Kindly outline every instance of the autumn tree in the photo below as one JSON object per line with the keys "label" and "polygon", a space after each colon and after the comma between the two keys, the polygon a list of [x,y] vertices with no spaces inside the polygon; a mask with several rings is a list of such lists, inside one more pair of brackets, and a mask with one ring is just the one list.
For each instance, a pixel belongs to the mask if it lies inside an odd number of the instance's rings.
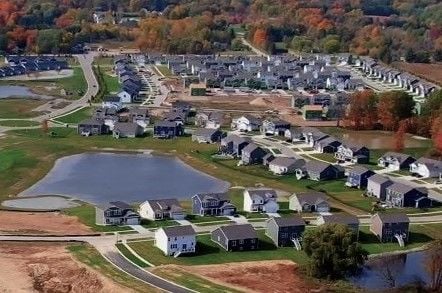
{"label": "autumn tree", "polygon": [[378,106],[377,105],[378,111],[379,121],[383,126],[385,130],[396,130],[399,126],[399,122],[403,120],[407,119],[413,116],[414,112],[415,103],[411,95],[405,92],[401,91],[391,91],[380,94]]}
{"label": "autumn tree", "polygon": [[348,127],[353,128],[357,130],[366,129],[372,129],[377,121],[377,96],[373,91],[369,90],[359,91],[354,93],[350,96],[350,100],[344,123]]}
{"label": "autumn tree", "polygon": [[406,130],[406,122],[401,120],[400,125],[394,136],[394,150],[397,152],[402,152],[404,149],[405,145],[404,145]]}
{"label": "autumn tree", "polygon": [[430,245],[430,249],[426,250],[426,256],[424,262],[425,267],[430,277],[430,289],[436,292],[440,292],[442,289],[442,240],[437,240]]}

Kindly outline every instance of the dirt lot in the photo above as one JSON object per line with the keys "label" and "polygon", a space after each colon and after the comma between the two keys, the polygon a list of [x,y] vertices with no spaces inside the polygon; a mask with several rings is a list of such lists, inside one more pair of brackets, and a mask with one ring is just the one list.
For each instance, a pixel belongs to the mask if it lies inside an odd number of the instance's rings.
{"label": "dirt lot", "polygon": [[400,70],[404,70],[417,76],[428,80],[437,84],[442,85],[442,63],[432,64],[416,63],[396,62],[392,65]]}
{"label": "dirt lot", "polygon": [[131,290],[123,287],[115,283],[111,280],[101,275],[73,259],[69,252],[65,249],[65,244],[43,243],[39,244],[33,243],[17,243],[9,242],[7,243],[0,243],[0,292],[69,292],[77,292],[82,293],[91,292],[131,292]]}
{"label": "dirt lot", "polygon": [[290,261],[261,261],[257,262],[248,262],[198,266],[184,267],[179,268],[207,279],[212,282],[221,285],[238,289],[242,291],[249,292],[309,292],[318,288],[311,284],[307,283],[299,272],[296,264]]}
{"label": "dirt lot", "polygon": [[11,233],[17,233],[15,232],[34,234],[59,234],[57,235],[66,234],[91,234],[92,232],[90,228],[79,222],[77,218],[60,214],[55,212],[40,213],[24,212],[20,212],[0,211],[0,231]]}

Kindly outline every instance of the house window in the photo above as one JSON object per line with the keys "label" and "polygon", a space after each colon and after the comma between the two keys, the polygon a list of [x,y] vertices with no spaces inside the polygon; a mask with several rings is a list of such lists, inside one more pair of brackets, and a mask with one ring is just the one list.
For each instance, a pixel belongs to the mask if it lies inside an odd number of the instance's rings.
{"label": "house window", "polygon": [[287,238],[288,237],[288,233],[281,233],[281,238]]}
{"label": "house window", "polygon": [[239,241],[240,246],[242,244],[244,244],[244,240],[242,239],[240,240]]}
{"label": "house window", "polygon": [[251,239],[250,243],[251,242],[253,245],[255,243],[255,239]]}
{"label": "house window", "polygon": [[236,241],[232,241],[231,245],[234,246],[236,246]]}
{"label": "house window", "polygon": [[176,249],[178,247],[177,244],[171,244],[170,247],[172,249]]}
{"label": "house window", "polygon": [[187,248],[187,244],[183,244],[182,247],[183,250],[186,250]]}

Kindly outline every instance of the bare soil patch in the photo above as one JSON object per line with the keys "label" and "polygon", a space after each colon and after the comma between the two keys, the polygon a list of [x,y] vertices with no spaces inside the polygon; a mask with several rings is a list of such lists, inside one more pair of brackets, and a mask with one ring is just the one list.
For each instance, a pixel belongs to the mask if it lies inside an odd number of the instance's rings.
{"label": "bare soil patch", "polygon": [[442,85],[442,63],[431,64],[419,63],[394,62],[393,66],[397,68],[408,72],[432,82]]}
{"label": "bare soil patch", "polygon": [[249,262],[231,263],[212,265],[192,266],[179,268],[191,273],[202,277],[214,283],[247,292],[298,292],[302,293],[320,289],[315,285],[310,283],[304,278],[297,265],[290,261],[260,261],[256,262]]}
{"label": "bare soil patch", "polygon": [[81,235],[92,234],[92,230],[87,226],[81,223],[76,217],[68,216],[55,212],[44,212],[46,213],[28,212],[0,211],[0,231],[10,233],[14,233],[45,234],[54,234],[58,235],[69,234],[73,235],[76,234]]}
{"label": "bare soil patch", "polygon": [[80,293],[93,292],[131,292],[131,290],[123,287],[113,282],[112,280],[101,275],[92,269],[83,265],[75,260],[66,249],[66,244],[44,243],[19,243],[10,242],[6,243],[0,243],[0,260],[2,264],[0,267],[0,292],[76,292]]}

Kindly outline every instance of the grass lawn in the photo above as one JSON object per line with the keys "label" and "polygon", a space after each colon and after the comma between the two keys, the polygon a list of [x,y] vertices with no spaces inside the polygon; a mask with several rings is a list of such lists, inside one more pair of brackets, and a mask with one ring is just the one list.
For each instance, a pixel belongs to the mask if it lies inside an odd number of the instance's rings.
{"label": "grass lawn", "polygon": [[126,246],[122,244],[116,244],[116,246],[121,253],[128,259],[137,265],[144,268],[145,267],[149,267],[149,265],[130,252]]}
{"label": "grass lawn", "polygon": [[54,119],[60,122],[72,124],[77,124],[82,121],[91,117],[92,113],[92,108],[90,107],[86,107],[79,110],[65,116],[64,116]]}
{"label": "grass lawn", "polygon": [[159,220],[153,221],[145,219],[142,219],[141,224],[143,227],[148,228],[155,228],[171,226],[176,226],[180,225],[179,223],[173,220]]}
{"label": "grass lawn", "polygon": [[215,243],[210,240],[210,235],[201,235],[197,236],[197,253],[194,255],[183,255],[178,258],[164,256],[163,252],[153,245],[153,241],[137,242],[129,243],[130,247],[142,257],[155,265],[170,264],[193,265],[213,264],[233,262],[269,260],[275,260],[288,259],[300,264],[304,264],[308,261],[306,254],[302,251],[297,251],[293,248],[276,248],[269,238],[265,236],[263,231],[258,231],[259,237],[259,250],[251,251],[227,252]]}
{"label": "grass lawn", "polygon": [[231,292],[233,293],[238,292],[242,292],[233,289],[229,287],[229,288],[213,283],[204,278],[198,276],[187,272],[183,269],[175,268],[165,268],[157,267],[153,270],[155,274],[163,278],[170,280],[187,288],[200,292],[222,293]]}
{"label": "grass lawn", "polygon": [[172,72],[170,70],[167,66],[163,65],[156,65],[156,67],[160,73],[161,72],[164,76],[168,77],[169,76],[173,76]]}
{"label": "grass lawn", "polygon": [[86,204],[80,206],[67,209],[63,211],[65,214],[78,217],[81,222],[86,225],[92,228],[94,231],[101,232],[123,231],[132,230],[132,228],[125,226],[101,226],[95,224],[95,209],[93,206]]}
{"label": "grass lawn", "polygon": [[29,118],[37,116],[42,113],[36,112],[31,111],[39,106],[43,105],[46,102],[42,100],[22,99],[0,99],[0,118],[6,119]]}
{"label": "grass lawn", "polygon": [[321,153],[319,154],[311,154],[311,156],[317,159],[326,161],[332,163],[336,163],[337,159],[335,158],[333,154],[327,153]]}
{"label": "grass lawn", "polygon": [[0,126],[13,127],[24,127],[33,126],[37,126],[41,123],[35,122],[37,121],[25,120],[0,120]]}
{"label": "grass lawn", "polygon": [[99,65],[105,67],[113,67],[114,63],[114,58],[112,57],[96,57],[94,60],[94,65]]}
{"label": "grass lawn", "polygon": [[106,73],[103,73],[103,79],[106,86],[106,90],[107,90],[106,94],[116,93],[116,92],[120,91],[121,87],[116,76],[112,76]]}
{"label": "grass lawn", "polygon": [[69,92],[73,93],[73,95],[72,96],[68,96],[68,98],[75,99],[79,99],[86,92],[87,86],[87,82],[84,76],[82,69],[79,67],[75,67],[73,68],[74,72],[73,76],[65,78],[54,80],[52,82],[56,83],[58,87],[64,89]]}
{"label": "grass lawn", "polygon": [[186,220],[190,221],[192,223],[196,223],[211,222],[228,221],[229,219],[229,218],[222,216],[217,216],[219,217],[213,216],[205,216],[191,215],[187,215],[186,218]]}
{"label": "grass lawn", "polygon": [[233,224],[236,222],[229,220],[227,221],[212,222],[200,223],[195,223],[195,225],[200,226],[204,226],[221,225],[228,225]]}
{"label": "grass lawn", "polygon": [[74,257],[79,261],[96,270],[105,276],[118,283],[123,286],[127,287],[139,292],[163,292],[158,289],[150,286],[147,284],[132,277],[116,268],[114,265],[109,262],[97,251],[92,247],[88,245],[80,244],[75,244],[67,246],[67,248]]}

